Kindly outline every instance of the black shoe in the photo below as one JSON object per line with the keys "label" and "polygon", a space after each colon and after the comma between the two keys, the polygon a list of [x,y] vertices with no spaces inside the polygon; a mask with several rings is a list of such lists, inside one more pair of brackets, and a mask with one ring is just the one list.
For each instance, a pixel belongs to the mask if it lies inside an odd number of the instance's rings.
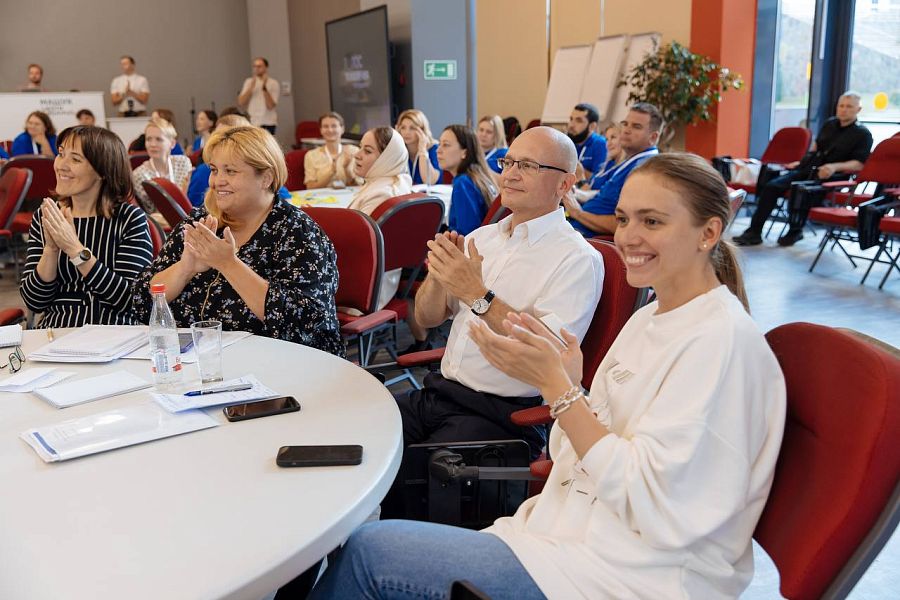
{"label": "black shoe", "polygon": [[792,246],[798,241],[802,240],[804,237],[802,230],[789,230],[788,232],[779,238],[777,242],[779,246],[786,247]]}
{"label": "black shoe", "polygon": [[748,229],[742,234],[732,238],[733,243],[739,246],[753,246],[762,244],[762,239],[761,235]]}

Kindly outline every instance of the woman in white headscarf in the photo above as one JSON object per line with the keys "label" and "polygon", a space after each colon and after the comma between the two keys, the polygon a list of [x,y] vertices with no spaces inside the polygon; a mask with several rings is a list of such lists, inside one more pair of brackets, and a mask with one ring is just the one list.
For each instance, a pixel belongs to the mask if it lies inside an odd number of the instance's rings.
{"label": "woman in white headscarf", "polygon": [[365,183],[354,195],[349,208],[370,214],[383,202],[392,197],[411,193],[412,180],[408,172],[408,153],[401,135],[390,127],[378,127],[365,132],[360,144],[361,148],[354,158],[354,171],[356,175],[365,179]]}

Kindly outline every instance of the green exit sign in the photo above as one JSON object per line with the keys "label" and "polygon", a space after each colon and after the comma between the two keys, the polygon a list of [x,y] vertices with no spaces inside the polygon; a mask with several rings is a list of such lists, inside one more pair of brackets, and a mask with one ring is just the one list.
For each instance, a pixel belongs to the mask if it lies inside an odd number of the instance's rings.
{"label": "green exit sign", "polygon": [[457,79],[457,60],[424,60],[424,76],[426,80],[453,80]]}

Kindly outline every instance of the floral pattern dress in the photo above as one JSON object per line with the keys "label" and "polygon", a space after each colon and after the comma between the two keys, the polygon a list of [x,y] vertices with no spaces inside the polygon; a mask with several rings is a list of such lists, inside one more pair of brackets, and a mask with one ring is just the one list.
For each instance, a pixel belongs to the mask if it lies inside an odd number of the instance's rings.
{"label": "floral pattern dress", "polygon": [[[269,284],[265,305],[265,320],[260,320],[221,274],[213,268],[194,276],[179,296],[169,303],[179,327],[188,327],[191,323],[207,319],[220,320],[224,330],[248,331],[254,334],[299,343],[340,356],[345,354],[336,314],[335,295],[338,285],[338,277],[336,253],[330,240],[312,219],[295,207],[280,199],[276,199],[264,223],[237,252],[238,257]],[[134,282],[132,308],[141,320],[148,323],[152,304],[149,288],[152,277],[180,261],[184,246],[184,222],[172,231],[158,257]],[[195,221],[209,214],[203,206],[192,210],[190,218]]]}

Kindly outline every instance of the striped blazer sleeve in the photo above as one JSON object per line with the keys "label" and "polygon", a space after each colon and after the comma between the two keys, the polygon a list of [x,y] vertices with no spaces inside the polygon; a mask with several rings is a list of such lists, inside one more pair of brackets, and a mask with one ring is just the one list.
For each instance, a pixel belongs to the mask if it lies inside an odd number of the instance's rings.
{"label": "striped blazer sleeve", "polygon": [[117,220],[122,220],[111,229],[115,232],[121,232],[113,266],[103,264],[98,260],[84,279],[85,286],[98,297],[113,305],[119,310],[123,311],[128,308],[131,301],[131,282],[152,262],[152,246],[146,216],[139,208],[127,204],[120,206]]}
{"label": "striped blazer sleeve", "polygon": [[39,209],[34,211],[30,227],[26,253],[26,260],[22,275],[20,292],[26,306],[34,312],[39,313],[44,311],[54,300],[58,292],[59,284],[59,277],[50,282],[44,282],[38,275],[36,270],[43,253],[43,234],[41,220],[41,211]]}

